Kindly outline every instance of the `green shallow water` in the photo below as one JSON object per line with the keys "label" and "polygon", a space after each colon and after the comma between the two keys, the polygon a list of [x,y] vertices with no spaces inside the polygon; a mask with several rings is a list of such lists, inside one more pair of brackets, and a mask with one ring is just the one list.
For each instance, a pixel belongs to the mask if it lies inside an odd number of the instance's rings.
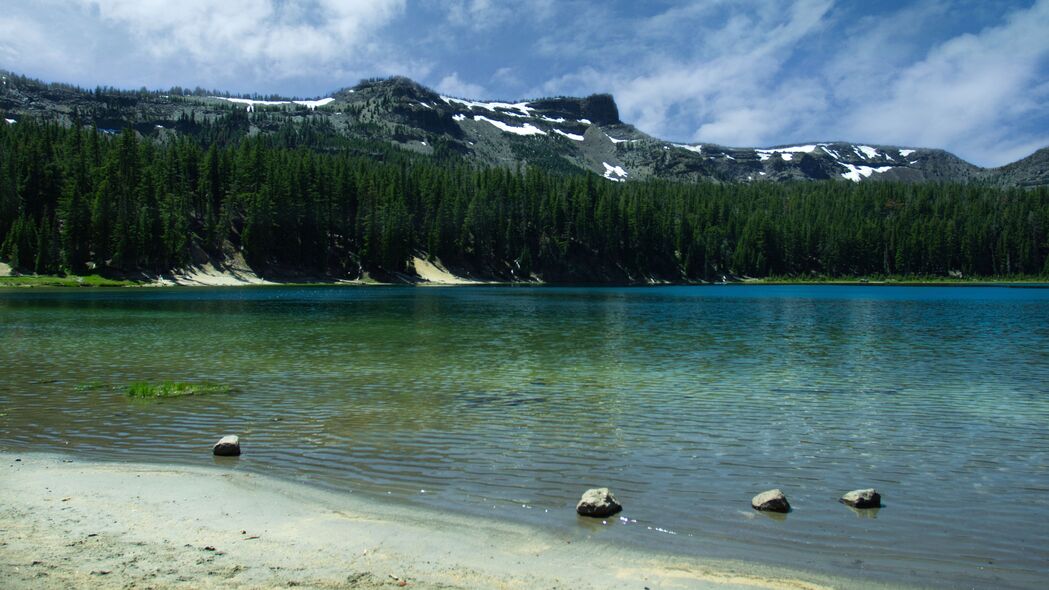
{"label": "green shallow water", "polygon": [[[1049,571],[1049,290],[979,287],[714,286],[650,288],[312,288],[61,290],[0,290],[0,449],[54,451],[112,460],[210,463],[209,445],[223,433],[240,433],[246,454],[230,466],[445,510],[519,520],[565,535],[590,534],[607,542],[672,553],[759,561],[848,577],[919,586],[1039,587]],[[204,380],[233,385],[233,394],[168,400],[131,400],[118,389],[133,381]],[[619,519],[595,523],[575,518],[572,508],[581,491],[596,484],[612,487],[626,508]],[[749,497],[773,486],[784,490],[796,510],[779,520],[749,510]],[[835,501],[845,490],[872,486],[884,494],[883,510],[855,512]]]}

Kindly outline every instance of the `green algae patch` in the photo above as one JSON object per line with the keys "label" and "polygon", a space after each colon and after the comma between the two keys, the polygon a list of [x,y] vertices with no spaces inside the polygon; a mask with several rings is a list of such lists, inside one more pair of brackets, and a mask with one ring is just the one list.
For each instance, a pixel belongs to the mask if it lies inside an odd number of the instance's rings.
{"label": "green algae patch", "polygon": [[66,276],[44,275],[16,275],[0,277],[0,287],[125,287],[145,284],[141,282],[117,279],[111,279],[97,275],[86,275],[80,276],[72,275]]}
{"label": "green algae patch", "polygon": [[229,385],[207,382],[167,382],[153,383],[139,382],[128,385],[127,396],[134,398],[168,398],[229,393],[232,389]]}

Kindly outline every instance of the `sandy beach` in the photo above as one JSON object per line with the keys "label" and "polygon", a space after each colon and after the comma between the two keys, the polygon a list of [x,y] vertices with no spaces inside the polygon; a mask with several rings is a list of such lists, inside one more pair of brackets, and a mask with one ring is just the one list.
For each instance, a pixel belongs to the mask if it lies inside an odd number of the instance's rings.
{"label": "sandy beach", "polygon": [[412,261],[412,265],[416,274],[424,284],[447,285],[481,284],[481,282],[457,276],[447,270],[438,263],[432,262],[418,256],[413,256]]}
{"label": "sandy beach", "polygon": [[5,588],[260,588],[283,587],[324,588],[714,588],[815,589],[842,586],[832,581],[727,563],[713,563],[655,556],[603,544],[588,537],[566,539],[494,518],[483,520],[421,510],[222,468],[88,462],[63,456],[0,453],[0,578]]}

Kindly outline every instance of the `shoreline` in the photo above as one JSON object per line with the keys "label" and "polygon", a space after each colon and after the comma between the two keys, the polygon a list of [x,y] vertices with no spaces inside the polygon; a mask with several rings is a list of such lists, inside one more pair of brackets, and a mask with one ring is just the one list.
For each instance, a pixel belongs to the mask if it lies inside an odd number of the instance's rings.
{"label": "shoreline", "polygon": [[189,467],[165,464],[97,462],[61,455],[0,451],[3,475],[0,479],[0,576],[8,588],[123,587],[177,587],[438,588],[669,588],[807,590],[841,587],[889,588],[862,580],[846,580],[764,566],[648,553],[599,541],[586,531],[564,535],[492,518],[483,519],[401,505],[217,466]]}
{"label": "shoreline", "polygon": [[707,282],[625,283],[548,283],[531,281],[513,282],[464,279],[456,280],[426,280],[395,282],[383,282],[375,280],[356,280],[276,281],[270,280],[251,282],[176,283],[164,279],[148,281],[106,278],[96,275],[82,276],[10,275],[0,277],[0,289],[19,289],[150,288],[204,288],[327,287],[573,287],[605,288],[610,287],[632,287],[643,288],[677,286],[709,286],[716,287],[751,286],[846,286],[869,287],[984,287],[1049,288],[1049,279],[985,279],[921,280],[901,279],[879,280],[845,279],[810,280],[750,279],[723,283]]}
{"label": "shoreline", "polygon": [[416,275],[394,273],[393,280],[381,281],[367,275],[355,280],[322,275],[283,279],[259,277],[240,257],[231,258],[228,264],[217,266],[212,263],[159,275],[133,275],[113,277],[101,275],[43,275],[14,273],[10,266],[0,262],[0,288],[38,288],[129,287],[150,288],[173,287],[349,287],[396,286],[441,287],[484,286],[504,287],[528,286],[569,287],[577,286],[598,287],[723,286],[756,285],[781,286],[898,286],[921,287],[927,286],[994,287],[1049,287],[1049,277],[1034,275],[1007,277],[926,277],[909,275],[841,278],[821,277],[769,277],[761,278],[737,277],[725,282],[691,281],[686,280],[592,283],[548,283],[536,277],[526,281],[509,281],[455,275],[438,261],[413,256],[411,263]]}

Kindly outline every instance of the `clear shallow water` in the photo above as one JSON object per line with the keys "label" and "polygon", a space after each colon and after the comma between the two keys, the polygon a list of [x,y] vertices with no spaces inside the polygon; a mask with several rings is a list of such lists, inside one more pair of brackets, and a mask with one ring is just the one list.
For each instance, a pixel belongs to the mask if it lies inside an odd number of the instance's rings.
{"label": "clear shallow water", "polygon": [[[240,433],[246,454],[233,465],[337,488],[471,514],[525,521],[567,536],[589,534],[610,542],[704,557],[756,560],[851,577],[924,586],[1039,587],[1049,575],[1049,289],[792,286],[642,288],[316,288],[60,290],[0,290],[0,449],[66,452],[103,459],[211,463],[210,446],[221,434]],[[78,385],[97,381],[114,386],[167,379],[221,381],[239,389],[232,395],[153,401],[128,400],[119,389],[76,390]],[[610,485],[624,504],[627,522],[591,523],[576,518],[572,509],[582,489]],[[752,512],[749,497],[772,486],[783,489],[796,509],[783,520]],[[871,485],[881,490],[886,508],[856,513],[835,501],[842,492]]]}

